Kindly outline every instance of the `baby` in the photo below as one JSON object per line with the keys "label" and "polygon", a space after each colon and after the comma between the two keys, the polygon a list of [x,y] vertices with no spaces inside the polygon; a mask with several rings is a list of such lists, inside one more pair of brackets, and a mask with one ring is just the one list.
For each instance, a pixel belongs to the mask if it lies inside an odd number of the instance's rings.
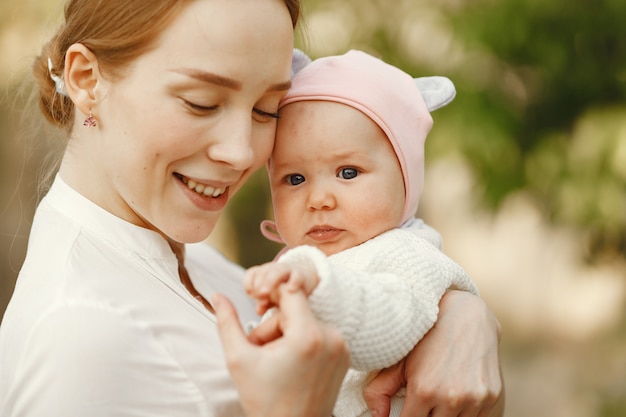
{"label": "baby", "polygon": [[[258,313],[263,314],[277,303],[278,287],[283,284],[293,291],[304,290],[317,317],[341,330],[351,353],[351,368],[346,376],[334,412],[336,417],[350,417],[370,415],[361,392],[373,373],[396,363],[410,352],[436,321],[440,299],[448,289],[460,289],[477,293],[477,289],[462,268],[443,253],[439,234],[415,217],[424,177],[424,142],[432,126],[431,111],[449,103],[455,96],[454,85],[444,77],[413,78],[401,70],[363,52],[351,51],[344,55],[321,58],[305,66],[294,76],[292,88],[280,104],[280,115],[275,144],[268,166],[275,222],[264,222],[264,235],[286,244],[277,261],[248,269],[245,281],[246,290],[257,302]],[[392,416],[399,416],[404,399],[398,394],[392,401]]]}

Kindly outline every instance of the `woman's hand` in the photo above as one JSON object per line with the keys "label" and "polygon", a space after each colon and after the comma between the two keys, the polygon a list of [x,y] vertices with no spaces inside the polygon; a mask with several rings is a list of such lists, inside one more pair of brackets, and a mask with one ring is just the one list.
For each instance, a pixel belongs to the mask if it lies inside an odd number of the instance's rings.
{"label": "woman's hand", "polygon": [[400,417],[455,417],[459,416],[500,417],[504,411],[504,392],[499,360],[499,349],[500,325],[481,298],[462,291],[449,291],[441,301],[438,322],[403,361],[382,371],[366,388],[365,397],[374,417],[387,417],[389,413],[389,401],[399,388],[406,385],[408,393]]}
{"label": "woman's hand", "polygon": [[214,296],[212,300],[216,313],[219,331],[230,372],[239,392],[242,405],[248,417],[327,417],[331,415],[341,384],[350,363],[349,355],[343,339],[338,331],[317,321],[310,310],[306,296],[302,291],[291,292],[281,285],[279,311],[272,323],[276,325],[265,343],[250,341],[244,333],[232,303],[222,295]]}

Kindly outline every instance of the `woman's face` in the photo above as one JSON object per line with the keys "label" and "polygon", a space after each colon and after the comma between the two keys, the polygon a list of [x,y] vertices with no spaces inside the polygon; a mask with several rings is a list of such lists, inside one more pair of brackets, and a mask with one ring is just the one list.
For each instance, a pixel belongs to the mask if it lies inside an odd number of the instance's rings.
{"label": "woman's face", "polygon": [[282,0],[198,0],[190,3],[157,40],[156,47],[134,61],[122,79],[109,83],[94,109],[98,120],[98,129],[94,144],[90,144],[89,164],[84,165],[80,191],[109,211],[135,224],[155,230],[180,242],[200,241],[209,235],[227,201],[252,173],[266,162],[273,145],[278,104],[288,87],[293,40],[292,23],[287,9]]}

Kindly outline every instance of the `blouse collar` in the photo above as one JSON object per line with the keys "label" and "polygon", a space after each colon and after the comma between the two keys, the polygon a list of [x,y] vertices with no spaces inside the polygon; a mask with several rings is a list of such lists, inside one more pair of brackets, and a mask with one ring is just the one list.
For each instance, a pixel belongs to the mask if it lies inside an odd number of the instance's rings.
{"label": "blouse collar", "polygon": [[51,187],[43,202],[61,212],[86,229],[102,238],[118,249],[126,253],[131,252],[140,257],[146,259],[152,258],[177,261],[166,240],[156,232],[133,224],[109,212],[93,202],[72,188],[57,174]]}

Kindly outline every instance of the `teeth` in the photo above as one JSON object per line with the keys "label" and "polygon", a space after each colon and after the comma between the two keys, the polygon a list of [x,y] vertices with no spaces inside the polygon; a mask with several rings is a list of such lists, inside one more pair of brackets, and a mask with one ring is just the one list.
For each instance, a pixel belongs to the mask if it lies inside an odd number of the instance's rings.
{"label": "teeth", "polygon": [[186,180],[186,184],[189,189],[193,190],[197,193],[209,197],[209,196],[213,197],[217,197],[221,195],[225,192],[225,188],[217,188],[199,183],[189,179],[185,179],[184,178],[183,183]]}

